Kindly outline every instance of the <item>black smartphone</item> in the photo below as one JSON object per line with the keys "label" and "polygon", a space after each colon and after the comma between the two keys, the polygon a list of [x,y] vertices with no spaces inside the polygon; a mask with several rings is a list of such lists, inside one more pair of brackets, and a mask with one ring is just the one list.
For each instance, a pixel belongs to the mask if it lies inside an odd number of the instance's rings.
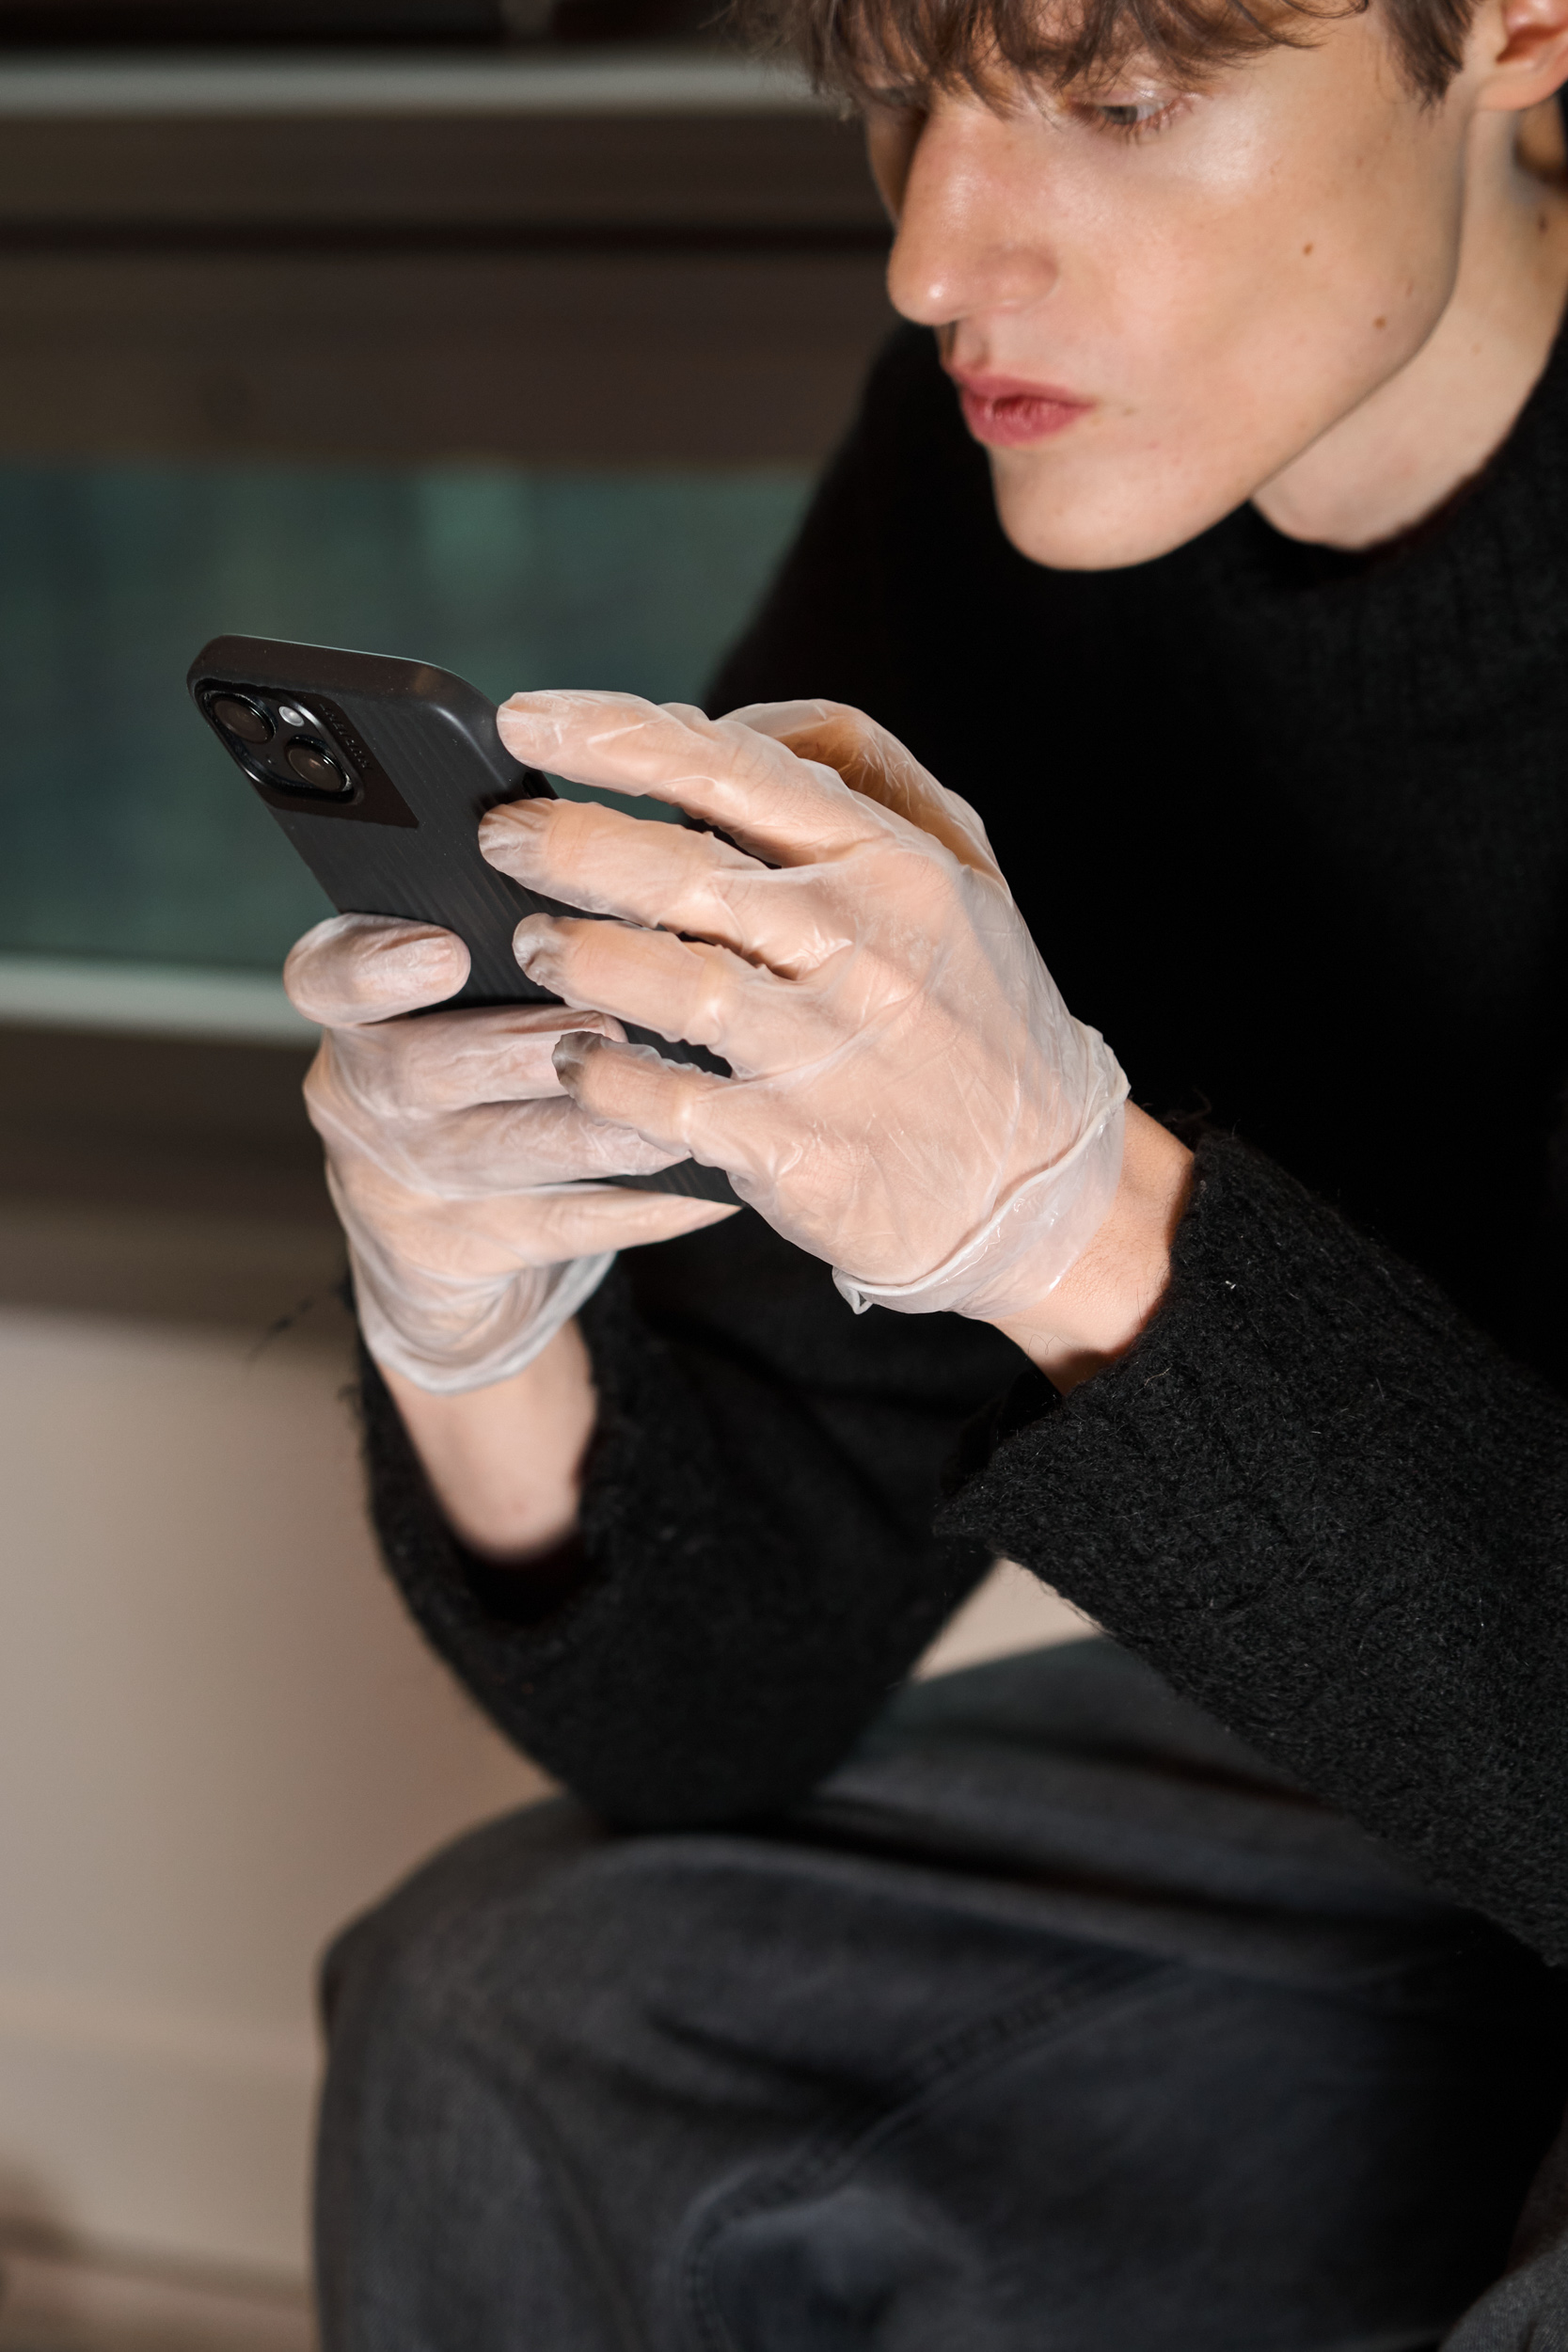
{"label": "black smartphone", "polygon": [[[512,955],[512,932],[529,913],[579,913],[531,893],[488,865],[479,852],[476,828],[487,808],[522,798],[556,796],[546,777],[515,761],[499,739],[494,705],[462,678],[432,665],[366,653],[227,635],[209,642],[193,662],[186,681],[198,709],[341,912],[392,915],[433,923],[460,935],[472,957],[469,979],[449,1006],[559,1002],[526,977]],[[626,1185],[724,1201],[736,1199],[723,1174],[689,1159],[656,1174],[613,1179]],[[701,1048],[630,1027],[627,1034],[665,1055],[723,1073],[726,1066]]]}

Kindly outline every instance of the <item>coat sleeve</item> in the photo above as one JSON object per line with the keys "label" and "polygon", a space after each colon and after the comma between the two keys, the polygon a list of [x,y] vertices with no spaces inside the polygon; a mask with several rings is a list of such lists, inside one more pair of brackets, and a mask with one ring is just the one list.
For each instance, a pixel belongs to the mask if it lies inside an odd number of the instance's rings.
{"label": "coat sleeve", "polygon": [[1199,1152],[1197,1188],[1179,1235],[1168,1299],[1123,1361],[1057,1405],[1028,1376],[1003,1407],[939,1524],[1020,1560],[1054,1584],[1225,1724],[1411,1860],[1448,1895],[1487,1913],[1559,1963],[1568,1962],[1568,1404],[1465,1323],[1427,1279],[1367,1239],[1271,1164],[1232,1141],[1208,1141]]}

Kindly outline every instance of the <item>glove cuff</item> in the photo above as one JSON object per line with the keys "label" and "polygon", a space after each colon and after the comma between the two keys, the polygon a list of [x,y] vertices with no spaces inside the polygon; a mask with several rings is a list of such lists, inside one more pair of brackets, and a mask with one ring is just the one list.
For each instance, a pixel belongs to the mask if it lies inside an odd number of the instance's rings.
{"label": "glove cuff", "polygon": [[1024,1311],[1055,1287],[1083,1253],[1110,1211],[1120,1178],[1128,1081],[1107,1051],[1109,1099],[1100,1115],[1059,1161],[1023,1180],[1001,1203],[985,1224],[933,1271],[911,1282],[880,1285],[860,1281],[835,1266],[833,1282],[858,1314],[874,1304],[909,1313],[950,1311],[990,1322]]}
{"label": "glove cuff", "polygon": [[604,1280],[616,1258],[613,1251],[523,1271],[501,1285],[478,1287],[466,1314],[457,1299],[439,1314],[409,1315],[406,1295],[398,1300],[401,1316],[391,1310],[372,1255],[351,1240],[350,1258],[360,1327],[369,1352],[381,1369],[399,1373],[415,1386],[432,1394],[462,1394],[501,1382],[529,1366]]}

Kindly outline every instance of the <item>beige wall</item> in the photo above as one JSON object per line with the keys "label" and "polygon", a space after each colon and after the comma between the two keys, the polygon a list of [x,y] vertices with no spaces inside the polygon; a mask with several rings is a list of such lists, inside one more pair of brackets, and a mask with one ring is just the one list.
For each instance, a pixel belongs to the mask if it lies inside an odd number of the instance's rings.
{"label": "beige wall", "polygon": [[342,1343],[189,1329],[9,1311],[0,1315],[0,1476],[4,1499],[0,1730],[0,2212],[146,2254],[290,2273],[304,2265],[303,2185],[316,2058],[310,1984],[316,1953],[335,1926],[456,1828],[524,1799],[538,1786],[422,1650],[374,1563],[361,1511]]}

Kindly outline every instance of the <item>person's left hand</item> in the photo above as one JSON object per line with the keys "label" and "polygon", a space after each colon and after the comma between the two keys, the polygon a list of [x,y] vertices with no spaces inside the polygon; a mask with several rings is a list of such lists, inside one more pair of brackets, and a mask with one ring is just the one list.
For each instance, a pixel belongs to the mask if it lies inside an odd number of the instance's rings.
{"label": "person's left hand", "polygon": [[492,809],[480,834],[489,862],[534,890],[619,922],[534,915],[518,926],[515,952],[529,975],[566,1001],[708,1047],[732,1066],[729,1079],[667,1062],[650,1050],[578,1032],[555,1049],[561,1079],[582,1107],[728,1173],[736,1192],[790,1240],[830,1263],[847,1297],[919,1311],[945,1308],[994,1321],[1030,1311],[1082,1253],[1111,1206],[1120,1170],[1125,1079],[1101,1038],[1069,1015],[1011,898],[976,816],[869,719],[831,703],[759,706],[715,722],[687,706],[657,707],[626,695],[562,692],[516,695],[498,714],[502,739],[517,759],[575,780],[673,803],[720,833],[646,824],[594,804],[530,800]]}

